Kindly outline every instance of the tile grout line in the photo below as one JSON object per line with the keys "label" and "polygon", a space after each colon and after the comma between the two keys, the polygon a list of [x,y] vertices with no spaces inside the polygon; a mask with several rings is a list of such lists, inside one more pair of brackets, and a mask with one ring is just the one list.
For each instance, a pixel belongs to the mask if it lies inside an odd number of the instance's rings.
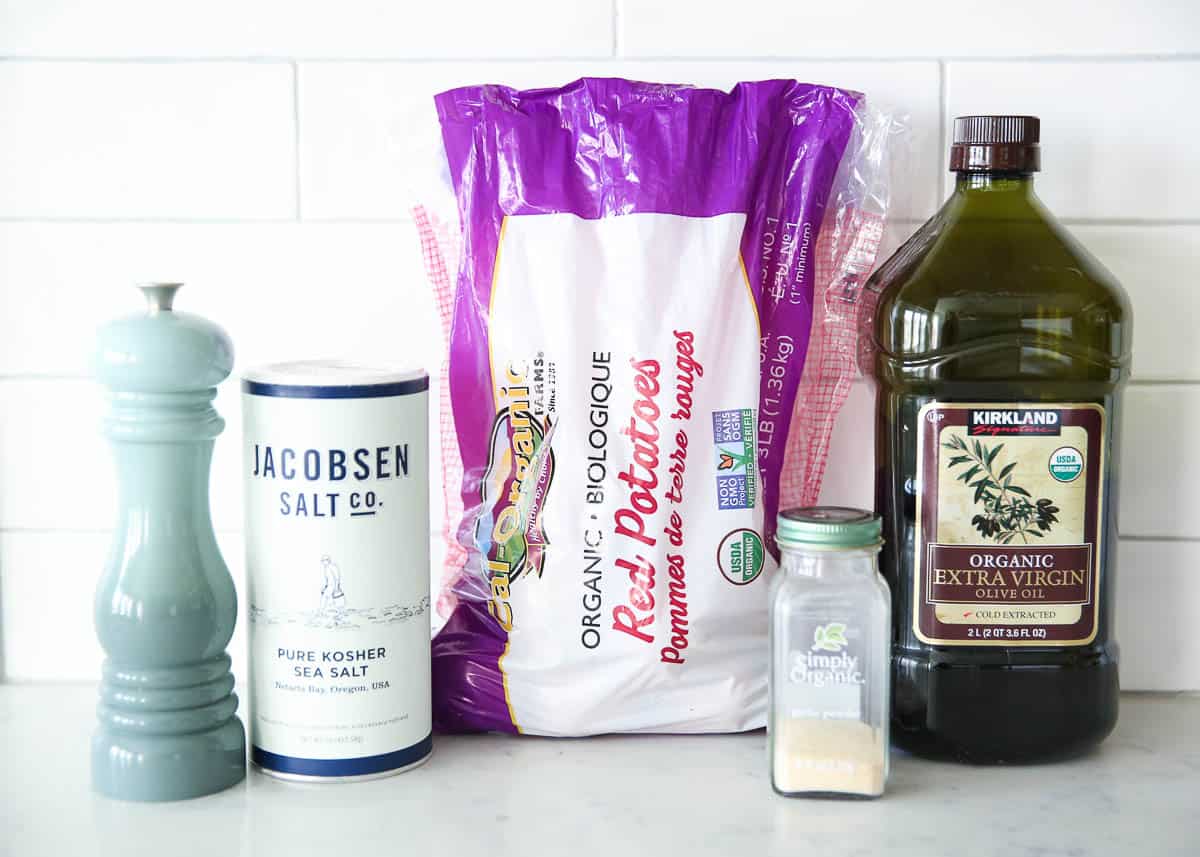
{"label": "tile grout line", "polygon": [[1150,219],[1126,218],[1078,218],[1062,217],[1057,220],[1064,225],[1112,227],[1148,227],[1153,226],[1170,227],[1193,226],[1200,225],[1200,219],[1188,218],[1172,218]]}
{"label": "tile grout line", "polygon": [[[976,55],[958,55],[944,54],[879,56],[867,55],[765,55],[677,56],[632,55],[622,56],[622,60],[642,62],[704,62],[709,63],[732,62],[786,62],[803,61],[833,63],[930,63],[934,62],[957,63],[1107,63],[1113,64],[1159,62],[1192,62],[1200,60],[1200,52],[1180,52],[1173,54],[1139,53],[1117,54]],[[401,63],[409,60],[394,60]]]}
{"label": "tile grout line", "polygon": [[938,64],[939,78],[938,77],[939,90],[938,135],[937,160],[934,173],[938,175],[939,207],[943,204],[947,196],[947,171],[940,169],[942,159],[948,150],[947,143],[947,136],[949,101],[948,61],[940,60]]}
{"label": "tile grout line", "polygon": [[97,64],[264,64],[307,63],[338,64],[459,64],[468,62],[490,64],[613,62],[678,63],[770,63],[780,62],[869,63],[885,64],[949,62],[960,63],[1103,63],[1194,62],[1200,60],[1200,52],[1178,52],[1172,53],[1001,55],[960,55],[944,54],[880,56],[874,55],[785,54],[747,55],[630,55],[622,54],[523,56],[465,56],[445,55],[383,56],[261,55],[163,56],[141,55],[119,56],[72,56],[0,55],[0,63]]}
{"label": "tile grout line", "polygon": [[1178,543],[1183,544],[1196,543],[1200,543],[1200,537],[1177,536],[1133,535],[1124,535],[1118,534],[1118,540],[1123,542],[1140,543]]}
{"label": "tile grout line", "polygon": [[613,59],[617,59],[621,58],[623,48],[621,37],[621,25],[623,9],[622,6],[622,0],[611,0],[611,30],[612,42],[611,46]]}
{"label": "tile grout line", "polygon": [[[1159,387],[1170,388],[1185,388],[1200,387],[1200,379],[1148,379],[1132,378],[1128,380],[1126,389],[1135,388],[1155,388]],[[858,373],[852,380],[852,384],[865,386],[870,383],[869,379]],[[0,373],[0,381],[5,380],[5,376]]]}
{"label": "tile grout line", "polygon": [[[55,534],[84,536],[93,535],[110,535],[117,531],[114,527],[103,528],[99,527],[91,528],[70,528],[10,527],[0,527],[0,534],[30,535]],[[244,532],[243,528],[221,527],[214,527],[214,534],[240,535]]]}
{"label": "tile grout line", "polygon": [[290,64],[292,71],[292,110],[293,130],[294,184],[294,218],[297,222],[302,220],[301,147],[301,132],[300,85],[300,64],[293,60]]}
{"label": "tile grout line", "polygon": [[[412,219],[401,214],[394,217],[374,216],[355,217],[351,216],[271,217],[248,218],[230,217],[113,217],[91,216],[32,216],[0,215],[0,224],[57,225],[240,225],[250,226],[290,224],[335,224],[358,225],[387,224],[410,224]],[[1149,228],[1189,227],[1200,226],[1200,218],[1117,218],[1095,217],[1059,217],[1058,222],[1070,226]],[[890,222],[898,224],[923,224],[929,217],[893,217]],[[939,153],[939,170],[945,154]]]}
{"label": "tile grout line", "polygon": [[[0,371],[0,385],[8,383],[33,383],[37,382],[54,383],[74,383],[92,381],[92,377],[86,374],[56,373],[29,373]],[[1127,388],[1187,388],[1200,387],[1200,379],[1147,379],[1131,378],[1127,383]],[[869,380],[860,374],[851,379],[854,385],[867,385]]]}
{"label": "tile grout line", "polygon": [[[0,527],[0,536],[7,535],[108,536],[117,531],[113,528],[47,527]],[[1117,539],[1122,542],[1135,543],[1200,544],[1200,536],[1156,535],[1120,534]],[[216,527],[213,532],[218,535],[240,536],[245,532],[243,527]],[[441,527],[433,526],[430,532],[437,538],[441,538]]]}
{"label": "tile grout line", "polygon": [[[268,225],[291,224],[296,222],[296,217],[271,217],[249,218],[227,217],[135,217],[69,216],[0,216],[0,224],[63,225],[245,225]],[[407,222],[402,219],[395,222]]]}

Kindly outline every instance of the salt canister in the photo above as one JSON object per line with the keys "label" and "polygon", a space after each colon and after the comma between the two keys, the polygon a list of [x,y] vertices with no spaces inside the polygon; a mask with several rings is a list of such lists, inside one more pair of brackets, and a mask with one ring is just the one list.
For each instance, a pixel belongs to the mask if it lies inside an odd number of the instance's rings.
{"label": "salt canister", "polygon": [[266,773],[283,778],[326,781],[386,776],[423,762],[431,751],[428,447],[428,376],[425,372],[311,361],[267,366],[247,373],[243,379],[246,561],[248,574],[252,761]]}

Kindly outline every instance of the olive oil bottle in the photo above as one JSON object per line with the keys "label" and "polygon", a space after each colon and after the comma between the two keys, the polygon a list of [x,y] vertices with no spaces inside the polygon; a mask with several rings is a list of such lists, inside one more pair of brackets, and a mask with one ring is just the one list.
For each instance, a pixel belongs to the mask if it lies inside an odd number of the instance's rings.
{"label": "olive oil bottle", "polygon": [[883,571],[893,591],[893,741],[911,752],[975,762],[1035,761],[1077,753],[1100,741],[1114,728],[1118,711],[1118,653],[1112,622],[1116,542],[1117,474],[1114,466],[1122,396],[1130,362],[1131,310],[1121,286],[1054,219],[1033,193],[1033,175],[1040,166],[1039,119],[1029,116],[973,116],[956,119],[950,160],[957,184],[946,204],[873,277],[866,288],[878,300],[863,367],[876,381],[876,503],[884,523]]}

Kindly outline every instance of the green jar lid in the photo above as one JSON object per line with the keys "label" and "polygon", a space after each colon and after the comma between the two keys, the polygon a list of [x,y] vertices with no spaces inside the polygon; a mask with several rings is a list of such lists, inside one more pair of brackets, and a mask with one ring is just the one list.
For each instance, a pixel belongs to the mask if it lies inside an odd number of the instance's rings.
{"label": "green jar lid", "polygon": [[831,507],[810,507],[785,510],[778,515],[777,541],[781,547],[815,550],[834,550],[873,547],[881,544],[881,519],[872,513],[857,508]]}

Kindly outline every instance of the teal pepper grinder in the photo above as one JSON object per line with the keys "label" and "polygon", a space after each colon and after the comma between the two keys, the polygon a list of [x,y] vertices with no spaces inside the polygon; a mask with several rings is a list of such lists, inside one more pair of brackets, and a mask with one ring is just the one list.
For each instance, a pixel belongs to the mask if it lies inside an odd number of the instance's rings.
{"label": "teal pepper grinder", "polygon": [[245,737],[226,648],[234,630],[237,606],[233,581],[216,542],[209,509],[209,474],[214,442],[225,423],[212,406],[218,384],[230,374],[233,362],[232,342],[220,327],[201,317],[172,311],[178,284],[141,285],[149,310],[114,320],[100,329],[94,361],[97,377],[112,391],[105,431],[114,449],[119,481],[119,514],[111,552],[95,596],[95,626],[105,655],[98,713],[99,725],[92,742],[93,788],[110,797],[141,801],[178,800],[213,793],[238,783],[245,777]]}

